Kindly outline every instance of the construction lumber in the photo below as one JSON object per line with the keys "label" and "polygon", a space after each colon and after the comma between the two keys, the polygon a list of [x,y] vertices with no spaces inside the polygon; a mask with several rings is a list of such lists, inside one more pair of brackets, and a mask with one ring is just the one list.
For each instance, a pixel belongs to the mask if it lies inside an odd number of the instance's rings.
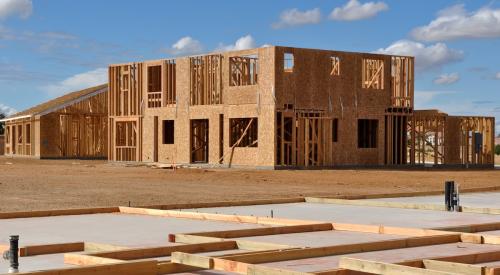
{"label": "construction lumber", "polygon": [[112,213],[116,213],[120,212],[119,207],[108,207],[106,208],[91,208],[75,209],[53,210],[30,211],[28,212],[16,212],[0,213],[0,219],[5,219],[26,218],[42,217],[59,216],[76,215],[97,214]]}
{"label": "construction lumber", "polygon": [[90,274],[95,275],[121,275],[125,274],[130,275],[157,275],[157,261],[151,260],[146,260],[142,261],[135,261],[120,263],[116,263],[100,265],[58,269],[50,270],[46,271],[24,272],[17,274],[26,275],[86,275]]}
{"label": "construction lumber", "polygon": [[204,269],[211,269],[213,266],[213,262],[211,258],[210,257],[198,255],[190,254],[182,252],[173,252],[171,258],[171,262],[181,264],[192,266]]}
{"label": "construction lumber", "polygon": [[229,215],[221,214],[203,213],[182,211],[164,210],[150,209],[127,207],[119,207],[121,213],[126,214],[135,214],[156,216],[180,218],[196,219],[201,220],[210,220],[230,222],[249,223],[267,225],[291,225],[314,224],[319,223],[316,221],[298,220],[263,217],[251,216]]}
{"label": "construction lumber", "polygon": [[449,235],[443,236],[415,237],[410,238],[363,243],[331,246],[309,248],[297,249],[292,249],[284,251],[277,251],[257,253],[249,255],[240,255],[224,257],[223,259],[253,264],[283,261],[326,256],[340,255],[354,253],[386,250],[424,246],[437,244],[454,243],[459,241],[459,236]]}
{"label": "construction lumber", "polygon": [[449,272],[466,275],[483,275],[485,268],[481,266],[469,264],[465,264],[459,263],[449,262],[433,260],[423,260],[423,264],[426,269],[440,271],[445,272]]}
{"label": "construction lumber", "polygon": [[[286,245],[263,242],[252,241],[246,240],[236,240],[237,245],[238,249],[253,251],[267,250],[284,249],[295,248],[295,246]],[[227,239],[219,238],[199,236],[186,234],[175,234],[171,240],[175,240],[175,242],[180,243],[190,244],[211,242],[224,241]]]}
{"label": "construction lumber", "polygon": [[84,251],[85,247],[85,243],[81,242],[77,242],[73,243],[65,243],[55,244],[37,245],[25,246],[20,248],[20,256],[23,257],[40,255],[55,254],[60,253],[75,252]]}
{"label": "construction lumber", "polygon": [[88,255],[100,257],[123,260],[135,260],[149,258],[161,257],[165,257],[169,256],[174,252],[198,253],[214,251],[219,251],[239,249],[235,241],[227,241],[220,241],[209,243],[204,243],[190,244],[171,246],[150,247],[144,248],[137,248],[114,251],[107,252],[93,253]]}
{"label": "construction lumber", "polygon": [[122,260],[93,256],[89,255],[73,253],[66,253],[64,256],[64,263],[79,266],[84,266],[99,265],[106,264],[121,263],[126,262]]}
{"label": "construction lumber", "polygon": [[264,228],[243,229],[235,230],[220,231],[208,232],[188,233],[187,235],[192,235],[209,237],[226,238],[236,238],[256,236],[273,235],[282,234],[301,233],[305,232],[328,231],[333,229],[332,223],[320,223],[318,224],[295,225],[289,226],[279,226]]}
{"label": "construction lumber", "polygon": [[417,268],[394,264],[390,264],[381,262],[366,260],[352,258],[346,257],[342,257],[339,263],[339,267],[344,269],[368,273],[374,274],[387,275],[396,275],[400,274],[411,275],[458,275],[462,273],[447,272]]}
{"label": "construction lumber", "polygon": [[431,210],[442,211],[446,211],[445,205],[414,203],[393,202],[381,201],[357,200],[334,199],[326,198],[318,198],[306,197],[306,202],[311,203],[320,203],[331,204],[348,205],[363,206],[378,207],[399,208],[408,209]]}

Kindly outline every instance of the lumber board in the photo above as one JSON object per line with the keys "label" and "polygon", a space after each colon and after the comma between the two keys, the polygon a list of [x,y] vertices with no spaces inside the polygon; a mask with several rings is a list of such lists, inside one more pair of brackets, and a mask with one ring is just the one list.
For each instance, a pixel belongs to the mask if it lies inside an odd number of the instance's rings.
{"label": "lumber board", "polygon": [[378,225],[349,224],[345,223],[332,223],[334,230],[343,231],[349,231],[370,233],[383,234],[388,234],[408,236],[425,236],[448,235],[459,234],[459,233],[447,231],[429,229],[409,228],[397,227]]}
{"label": "lumber board", "polygon": [[453,243],[460,241],[460,235],[441,235],[439,236],[433,236],[415,237],[399,239],[353,244],[297,249],[292,249],[281,251],[271,251],[246,255],[239,255],[224,257],[224,259],[243,262],[253,264],[292,260],[317,257],[340,255],[354,253],[356,253],[387,250],[414,247],[425,246],[438,244]]}
{"label": "lumber board", "polygon": [[221,214],[205,213],[193,212],[170,210],[147,209],[143,208],[123,207],[119,207],[121,213],[126,214],[133,214],[157,216],[203,220],[209,220],[230,222],[247,223],[267,225],[291,225],[314,224],[321,223],[317,221],[301,220],[286,219],[263,217],[251,216],[233,215]]}
{"label": "lumber board", "polygon": [[199,253],[205,252],[218,251],[231,250],[238,249],[237,245],[235,241],[219,241],[221,242],[191,244],[172,246],[149,247],[145,248],[138,248],[115,251],[95,253],[89,255],[100,257],[124,260],[135,260],[148,258],[161,257],[165,257],[170,256],[174,252]]}
{"label": "lumber board", "polygon": [[71,252],[75,252],[84,251],[85,247],[85,243],[81,242],[76,242],[72,243],[49,244],[43,245],[35,245],[25,246],[20,248],[20,256],[23,257],[41,255],[54,254]]}
{"label": "lumber board", "polygon": [[306,197],[306,202],[311,203],[337,204],[342,205],[367,206],[374,207],[400,208],[405,209],[432,210],[439,211],[446,211],[446,207],[443,205],[434,204],[412,203],[395,202],[381,201],[357,200],[334,199],[330,198],[322,198]]}
{"label": "lumber board", "polygon": [[171,262],[181,264],[187,265],[200,268],[207,269],[211,269],[213,266],[213,262],[212,258],[205,256],[190,254],[182,252],[173,252],[171,256]]}
{"label": "lumber board", "polygon": [[425,268],[431,270],[441,271],[446,272],[451,272],[466,275],[482,275],[484,272],[484,267],[477,265],[458,263],[441,261],[433,260],[425,260],[424,258],[423,263]]}
{"label": "lumber board", "polygon": [[[265,242],[252,241],[248,240],[236,240],[236,242],[238,249],[253,251],[265,250],[286,249],[295,248],[296,246],[287,245],[281,244],[277,244]],[[185,234],[175,234],[173,239],[178,243],[193,244],[199,243],[214,242],[218,242],[229,240],[227,239],[210,237],[200,236]]]}
{"label": "lumber board", "polygon": [[104,208],[90,208],[74,209],[52,210],[31,211],[21,212],[12,212],[0,213],[0,219],[8,219],[25,218],[46,217],[55,216],[78,215],[95,214],[116,213],[120,212],[119,207],[108,207]]}
{"label": "lumber board", "polygon": [[310,273],[301,272],[289,270],[277,268],[275,268],[259,265],[248,265],[247,272],[246,274],[251,275],[313,275]]}
{"label": "lumber board", "polygon": [[125,274],[130,275],[157,275],[157,261],[151,260],[145,261],[135,261],[120,263],[114,263],[110,264],[76,267],[67,268],[50,270],[45,271],[23,272],[17,274],[28,275],[86,275],[90,274],[95,275],[121,275]]}
{"label": "lumber board", "polygon": [[67,253],[65,254],[64,255],[64,263],[74,265],[80,266],[99,265],[106,264],[119,263],[126,262],[122,260],[121,260],[94,256],[76,253]]}
{"label": "lumber board", "polygon": [[374,274],[387,275],[405,274],[406,275],[459,275],[460,273],[445,272],[412,267],[394,264],[390,264],[381,262],[358,259],[346,257],[342,257],[339,263],[339,267],[345,269],[362,272]]}
{"label": "lumber board", "polygon": [[191,272],[202,270],[204,270],[201,268],[187,265],[170,262],[159,262],[157,268],[158,273],[156,274],[170,274],[174,273]]}
{"label": "lumber board", "polygon": [[228,238],[237,238],[258,236],[271,235],[285,234],[300,233],[309,232],[324,231],[328,231],[333,229],[333,225],[330,223],[321,223],[319,224],[293,225],[291,226],[279,226],[264,228],[241,229],[235,230],[218,231],[208,232],[188,233],[188,235],[193,235],[209,237]]}
{"label": "lumber board", "polygon": [[106,244],[89,242],[85,242],[84,245],[84,251],[87,252],[98,252],[111,251],[120,250],[129,249],[129,247],[113,245],[111,244]]}

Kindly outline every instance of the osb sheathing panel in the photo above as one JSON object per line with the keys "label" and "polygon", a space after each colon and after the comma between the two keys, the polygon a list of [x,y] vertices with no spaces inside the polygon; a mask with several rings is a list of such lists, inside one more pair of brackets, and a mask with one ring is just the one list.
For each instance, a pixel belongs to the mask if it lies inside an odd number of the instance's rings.
{"label": "osb sheathing panel", "polygon": [[461,157],[460,153],[461,145],[461,119],[458,117],[453,117],[447,116],[445,122],[446,120],[445,127],[445,140],[444,144],[445,156],[445,164],[461,164]]}
{"label": "osb sheathing panel", "polygon": [[[156,134],[158,141],[158,161],[164,163],[184,164],[191,162],[190,130],[190,119],[209,119],[209,164],[219,164],[220,156],[220,139],[219,118],[220,114],[224,114],[224,164],[229,164],[230,155],[229,136],[229,118],[237,118],[254,117],[258,118],[258,148],[235,148],[231,162],[236,165],[261,166],[274,167],[274,122],[275,118],[273,90],[274,68],[274,47],[270,47],[251,50],[224,53],[222,66],[223,105],[209,105],[189,106],[190,85],[189,74],[189,58],[177,58],[176,63],[176,83],[177,103],[175,107],[145,108],[144,115],[143,152],[143,161],[154,161],[154,143]],[[257,85],[233,87],[229,87],[229,57],[256,54],[259,59],[259,77]],[[174,145],[162,145],[162,120],[174,120],[175,129],[174,140]],[[158,133],[154,132],[154,116],[158,116]],[[153,64],[158,61],[148,61],[143,64]],[[143,79],[147,79],[145,74]],[[147,89],[143,89],[145,94]],[[143,98],[147,98],[146,93]]]}
{"label": "osb sheathing panel", "polygon": [[[339,119],[338,142],[333,143],[334,159],[334,165],[365,165],[384,164],[384,117],[385,111],[391,104],[391,56],[368,54],[280,47],[276,47],[276,92],[277,108],[283,108],[284,104],[293,104],[295,109],[310,109],[326,111],[328,115]],[[363,58],[384,60],[384,90],[362,89],[361,73],[362,63]],[[378,126],[377,149],[358,148],[357,139],[357,119],[378,119]],[[330,76],[331,67],[331,57],[340,57],[340,76]],[[294,57],[294,66],[291,73],[284,70],[284,53],[292,53]]]}
{"label": "osb sheathing panel", "polygon": [[58,114],[51,113],[40,118],[40,124],[44,128],[40,130],[40,144],[41,142],[40,154],[42,157],[46,157],[51,158],[60,157],[60,148],[59,150],[60,142],[60,125],[59,123],[60,119]]}

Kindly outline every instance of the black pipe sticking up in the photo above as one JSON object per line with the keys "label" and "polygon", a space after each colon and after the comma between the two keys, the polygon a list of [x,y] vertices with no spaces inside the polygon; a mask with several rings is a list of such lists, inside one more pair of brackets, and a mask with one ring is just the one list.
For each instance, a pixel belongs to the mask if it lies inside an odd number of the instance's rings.
{"label": "black pipe sticking up", "polygon": [[449,211],[456,211],[456,212],[460,211],[459,200],[458,187],[458,183],[456,186],[454,181],[446,181],[445,184],[445,202],[446,210]]}
{"label": "black pipe sticking up", "polygon": [[10,261],[10,267],[8,273],[18,273],[19,263],[19,236],[15,235],[11,235],[13,236],[10,236],[10,246],[9,250],[4,253],[3,258]]}

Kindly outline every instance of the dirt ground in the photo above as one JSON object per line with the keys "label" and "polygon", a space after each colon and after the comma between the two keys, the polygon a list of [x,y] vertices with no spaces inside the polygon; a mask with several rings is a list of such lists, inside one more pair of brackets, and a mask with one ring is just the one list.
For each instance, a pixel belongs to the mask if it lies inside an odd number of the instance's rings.
{"label": "dirt ground", "polygon": [[132,206],[144,205],[233,200],[241,200],[311,196],[366,194],[432,190],[442,190],[444,180],[455,180],[464,188],[492,186],[500,185],[500,170],[466,171],[445,171],[441,170],[425,171],[361,170],[264,171],[224,169],[179,169],[175,171],[168,169],[154,169],[147,167],[127,167],[102,161],[60,160],[35,160],[0,157],[0,212],[31,210],[128,205],[130,200]]}

